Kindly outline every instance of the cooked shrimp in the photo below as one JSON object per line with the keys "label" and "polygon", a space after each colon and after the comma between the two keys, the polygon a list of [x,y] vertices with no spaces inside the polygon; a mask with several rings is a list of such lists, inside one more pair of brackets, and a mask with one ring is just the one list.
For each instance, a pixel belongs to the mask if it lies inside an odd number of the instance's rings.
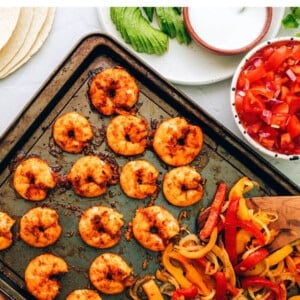
{"label": "cooked shrimp", "polygon": [[167,164],[173,166],[179,166],[186,165],[193,161],[200,152],[202,148],[203,144],[203,134],[202,129],[198,126],[190,124],[184,118],[180,117],[176,117],[164,121],[159,125],[154,134],[153,143],[153,148],[156,153],[160,158],[163,161]]}
{"label": "cooked shrimp", "polygon": [[55,243],[59,238],[61,234],[62,229],[59,223],[59,217],[57,213],[54,209],[45,207],[38,207],[30,209],[25,215],[23,215],[20,221],[20,236],[23,241],[32,246],[41,248],[46,247]]}
{"label": "cooked shrimp", "polygon": [[149,162],[141,159],[142,160],[136,160],[127,162],[121,169],[120,178],[120,185],[124,193],[129,197],[137,199],[143,199],[149,196],[156,197],[158,190],[157,181],[159,174],[158,170]]}
{"label": "cooked shrimp", "polygon": [[95,291],[90,289],[79,289],[73,291],[67,295],[66,300],[102,300],[102,299],[99,294]]}
{"label": "cooked shrimp", "polygon": [[79,232],[82,239],[89,245],[96,248],[108,248],[113,246],[117,244],[121,237],[121,229],[124,224],[122,214],[111,208],[103,206],[93,206],[84,211],[80,219],[79,224]]}
{"label": "cooked shrimp", "polygon": [[60,288],[60,284],[56,278],[55,280],[55,276],[68,272],[68,267],[66,262],[62,258],[49,253],[45,253],[38,256],[32,259],[27,266],[25,272],[25,281],[27,289],[36,299],[41,300],[50,300],[54,299],[59,293]]}
{"label": "cooked shrimp", "polygon": [[133,285],[133,280],[132,269],[121,256],[113,253],[103,253],[94,259],[89,269],[89,277],[93,285],[101,292],[108,294],[116,294],[120,293],[127,287]]}
{"label": "cooked shrimp", "polygon": [[97,74],[92,78],[89,88],[89,95],[91,102],[96,109],[103,115],[122,114],[130,114],[130,111],[138,100],[139,92],[139,88],[136,81],[134,77],[127,72],[124,68],[120,66],[110,68],[106,69]]}
{"label": "cooked shrimp", "polygon": [[78,195],[85,197],[94,197],[99,196],[105,193],[109,184],[110,184],[113,174],[110,164],[106,162],[99,157],[95,155],[88,155],[80,158],[74,163],[68,175],[67,174],[67,179],[71,184],[75,193]]}
{"label": "cooked shrimp", "polygon": [[168,202],[174,205],[182,207],[192,205],[198,202],[202,198],[203,194],[203,183],[201,175],[197,172],[195,168],[191,166],[180,166],[172,169],[165,174],[163,181],[163,193]]}
{"label": "cooked shrimp", "polygon": [[17,166],[13,176],[13,185],[18,194],[22,197],[27,200],[35,201],[39,201],[44,200],[47,196],[49,190],[55,187],[56,183],[56,176],[46,161],[40,158],[36,157],[32,157],[24,160],[20,162]]}
{"label": "cooked shrimp", "polygon": [[134,116],[133,115],[125,116],[120,115],[113,118],[110,122],[107,127],[106,135],[108,144],[112,150],[116,153],[120,155],[128,156],[140,154],[144,152],[146,147],[147,141],[147,128],[148,124],[146,120],[140,117]]}
{"label": "cooked shrimp", "polygon": [[11,246],[11,245],[13,241],[13,235],[11,231],[12,226],[15,224],[15,220],[8,215],[8,214],[4,212],[0,212],[0,250],[2,250],[6,249]]}
{"label": "cooked shrimp", "polygon": [[94,137],[92,129],[90,122],[86,118],[86,117],[77,112],[69,112],[62,115],[56,119],[53,125],[53,138],[57,145],[63,150],[70,153],[80,153],[88,144]]}
{"label": "cooked shrimp", "polygon": [[163,207],[159,206],[151,206],[144,208],[138,207],[132,222],[132,226],[133,234],[137,241],[144,247],[150,250],[155,251],[160,251],[164,250],[170,239],[179,233],[179,224],[177,220],[168,210]]}

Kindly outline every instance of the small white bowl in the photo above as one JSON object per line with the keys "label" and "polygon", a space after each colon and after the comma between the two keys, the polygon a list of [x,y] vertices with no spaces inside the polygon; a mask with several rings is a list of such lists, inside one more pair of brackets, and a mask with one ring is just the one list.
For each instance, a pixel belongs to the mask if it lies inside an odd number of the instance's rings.
{"label": "small white bowl", "polygon": [[230,55],[239,54],[248,51],[261,41],[268,31],[270,27],[272,19],[272,7],[187,7],[183,7],[183,18],[187,29],[192,39],[198,44],[210,50],[219,54]]}
{"label": "small white bowl", "polygon": [[[286,160],[300,160],[300,153],[293,153],[291,152],[271,149],[259,143],[257,139],[262,137],[263,132],[269,132],[267,131],[260,131],[255,138],[249,134],[250,126],[245,126],[242,121],[236,108],[236,104],[243,103],[242,107],[245,108],[245,102],[238,102],[242,99],[245,99],[247,91],[253,87],[249,82],[244,85],[242,80],[240,84],[238,84],[242,72],[246,69],[256,68],[259,64],[259,60],[263,57],[262,53],[269,53],[265,50],[271,49],[271,47],[279,47],[279,45],[287,45],[288,47],[294,44],[298,45],[297,52],[300,56],[300,38],[292,37],[282,37],[278,38],[274,38],[268,41],[262,42],[246,54],[239,64],[233,76],[230,91],[230,103],[233,117],[238,128],[247,142],[255,149],[268,156],[274,158],[278,158]],[[277,86],[277,91],[274,91],[274,95],[269,99],[264,97],[264,115],[261,116],[262,120],[266,120],[273,129],[278,131],[277,124],[271,123],[269,118],[265,119],[270,110],[273,114],[275,108],[284,101],[285,97],[281,96],[279,88]],[[300,77],[300,74],[289,74],[289,76],[286,71],[283,73],[290,81],[299,80],[294,77]],[[297,115],[300,115],[300,106],[296,111]],[[287,124],[291,120],[287,116],[287,121],[282,124]],[[289,131],[283,127],[281,127],[282,132]],[[290,106],[288,115],[292,114]],[[300,136],[299,134],[297,143],[300,143]],[[269,90],[272,85],[268,83]],[[274,105],[273,108],[270,109],[270,105]],[[249,118],[249,112],[245,118]],[[279,70],[279,68],[274,67],[274,69]],[[265,63],[266,59],[261,60]],[[253,61],[256,66],[255,67],[252,63]],[[249,74],[249,72],[245,74]]]}

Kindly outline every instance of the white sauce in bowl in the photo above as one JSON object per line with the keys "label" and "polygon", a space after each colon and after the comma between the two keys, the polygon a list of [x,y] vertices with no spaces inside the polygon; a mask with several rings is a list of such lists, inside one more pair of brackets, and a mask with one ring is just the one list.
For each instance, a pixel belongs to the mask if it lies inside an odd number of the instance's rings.
{"label": "white sauce in bowl", "polygon": [[194,30],[202,40],[213,47],[227,50],[243,48],[254,41],[261,33],[265,25],[267,16],[267,9],[264,7],[223,7],[219,8],[213,7],[200,7],[196,9],[191,7],[189,10],[189,16],[190,22]]}

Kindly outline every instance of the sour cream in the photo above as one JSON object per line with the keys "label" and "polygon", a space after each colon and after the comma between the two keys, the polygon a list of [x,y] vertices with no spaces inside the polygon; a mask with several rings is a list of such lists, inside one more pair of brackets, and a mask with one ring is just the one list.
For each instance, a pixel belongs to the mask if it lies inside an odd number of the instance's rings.
{"label": "sour cream", "polygon": [[259,42],[269,28],[271,21],[270,8],[269,10],[265,7],[192,7],[188,9],[189,25],[191,28],[201,41],[200,42],[209,48],[216,48],[214,50],[221,50],[228,51],[245,48],[250,45],[254,46],[253,42]]}

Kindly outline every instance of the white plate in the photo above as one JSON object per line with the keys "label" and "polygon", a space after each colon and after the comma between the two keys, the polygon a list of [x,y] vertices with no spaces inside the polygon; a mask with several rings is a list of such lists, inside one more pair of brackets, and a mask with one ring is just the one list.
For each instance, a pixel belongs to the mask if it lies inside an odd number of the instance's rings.
{"label": "white plate", "polygon": [[[135,52],[142,60],[156,70],[163,76],[175,84],[196,85],[208,84],[220,81],[228,78],[232,76],[236,67],[244,55],[244,54],[229,56],[215,54],[197,45],[193,42],[188,46],[181,45],[175,40],[170,40],[169,49],[166,53],[161,56],[151,55]],[[103,29],[108,33],[115,38],[132,51],[134,51],[129,44],[126,44],[123,40],[120,34],[116,29],[110,18],[109,7],[99,7],[97,9],[99,20]],[[276,7],[273,10],[273,16],[270,28],[263,40],[269,39],[276,36],[281,26],[281,22],[286,8]],[[220,31],[222,27],[220,23]]]}

